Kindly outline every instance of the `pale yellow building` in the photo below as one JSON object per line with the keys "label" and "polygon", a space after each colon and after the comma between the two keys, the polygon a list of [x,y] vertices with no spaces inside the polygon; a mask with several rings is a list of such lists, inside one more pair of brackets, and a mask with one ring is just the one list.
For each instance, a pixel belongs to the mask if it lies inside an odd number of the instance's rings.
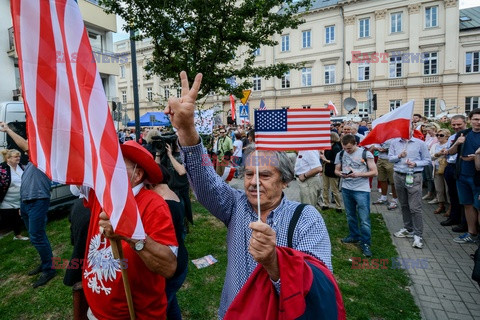
{"label": "pale yellow building", "polygon": [[[359,106],[351,113],[366,117],[375,118],[410,100],[415,99],[415,112],[432,118],[441,114],[440,103],[442,99],[451,113],[464,113],[478,106],[480,91],[479,55],[480,51],[480,17],[479,8],[459,10],[457,0],[344,0],[317,0],[304,18],[305,22],[294,30],[286,30],[275,38],[279,44],[274,47],[262,47],[257,50],[256,65],[268,65],[279,62],[304,63],[304,68],[290,71],[281,78],[264,79],[255,77],[252,81],[254,85],[249,102],[251,109],[258,108],[260,99],[264,99],[267,109],[324,107],[330,100],[336,105],[341,115],[348,113],[343,107],[343,101],[350,96],[350,89]],[[165,95],[177,94],[176,88],[166,90],[166,84],[162,84],[156,76],[146,81],[141,67],[152,52],[152,48],[148,41],[138,44],[140,114],[165,105]],[[125,76],[119,80],[119,96],[130,110],[133,106],[131,95],[130,67],[128,63],[120,67]],[[205,104],[221,106],[225,111],[230,110],[230,102],[227,96],[209,96]],[[369,88],[376,95],[378,110],[374,111],[366,99]],[[116,51],[128,53],[129,45],[127,41],[114,44]],[[254,114],[250,109],[250,122]],[[133,110],[128,114],[133,118]],[[223,117],[225,123],[227,111]]]}

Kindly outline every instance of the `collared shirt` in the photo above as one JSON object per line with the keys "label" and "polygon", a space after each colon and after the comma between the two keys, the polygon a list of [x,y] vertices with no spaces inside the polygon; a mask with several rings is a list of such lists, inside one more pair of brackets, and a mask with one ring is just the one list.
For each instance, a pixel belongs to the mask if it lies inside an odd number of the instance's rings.
{"label": "collared shirt", "polygon": [[[416,163],[416,167],[413,168],[414,172],[423,172],[423,167],[431,164],[431,157],[429,151],[425,142],[419,139],[413,137],[408,140],[398,138],[392,141],[389,150],[389,161],[394,163],[394,172],[407,173],[409,169],[408,165],[406,163],[407,160]],[[402,153],[405,149],[407,153],[407,156],[402,158],[398,158],[398,155]]]}
{"label": "collared shirt", "polygon": [[[211,213],[227,226],[227,252],[228,258],[226,276],[222,293],[218,315],[222,319],[233,300],[256,267],[257,263],[248,251],[249,241],[251,237],[252,231],[248,226],[250,222],[258,221],[258,216],[249,202],[244,191],[234,189],[223,181],[215,172],[209,163],[202,162],[202,156],[206,151],[201,144],[188,147],[180,147],[189,179],[195,194],[200,203]],[[323,219],[317,210],[312,206],[307,205],[304,209],[293,234],[292,243],[294,249],[310,254],[322,261],[332,270],[331,257],[331,246],[327,230]],[[288,227],[298,202],[290,201],[283,196],[280,204],[267,217],[266,222],[276,233],[277,246],[287,246],[287,237]]]}
{"label": "collared shirt", "polygon": [[295,174],[298,175],[304,174],[312,169],[320,167],[321,165],[319,156],[320,156],[318,151],[314,150],[308,150],[304,151],[299,151],[297,157],[295,164]]}
{"label": "collared shirt", "polygon": [[383,159],[388,160],[388,150],[390,147],[390,145],[393,140],[394,139],[390,139],[380,144],[380,147],[383,149],[388,149],[384,152],[382,152],[378,151],[378,157],[379,159]]}

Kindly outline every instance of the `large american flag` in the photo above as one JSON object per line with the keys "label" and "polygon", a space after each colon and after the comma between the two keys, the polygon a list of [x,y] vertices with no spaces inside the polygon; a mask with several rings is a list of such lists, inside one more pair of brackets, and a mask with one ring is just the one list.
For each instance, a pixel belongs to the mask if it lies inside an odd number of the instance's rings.
{"label": "large american flag", "polygon": [[11,6],[16,48],[18,56],[25,108],[27,116],[27,128],[30,160],[53,180],[62,183],[83,185],[93,188],[97,198],[104,210],[109,216],[116,233],[136,239],[144,239],[145,235],[133,194],[130,188],[125,166],[100,76],[97,70],[89,40],[78,5],[74,0],[11,0]]}
{"label": "large american flag", "polygon": [[323,150],[331,148],[330,139],[330,111],[327,109],[284,109],[280,110],[267,110],[261,111],[255,110],[255,141],[257,150],[277,150],[281,151],[296,150]]}

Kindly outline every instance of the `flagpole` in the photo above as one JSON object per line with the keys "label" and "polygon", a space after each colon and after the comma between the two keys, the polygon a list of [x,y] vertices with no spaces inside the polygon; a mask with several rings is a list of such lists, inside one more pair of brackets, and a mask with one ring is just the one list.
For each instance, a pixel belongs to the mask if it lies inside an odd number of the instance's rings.
{"label": "flagpole", "polygon": [[257,202],[258,218],[259,223],[261,221],[261,217],[260,200],[260,196],[259,177],[259,163],[258,150],[255,150],[256,164],[256,176],[257,190],[256,188],[257,194]]}
{"label": "flagpole", "polygon": [[[131,320],[135,320],[135,313],[132,296],[130,287],[129,282],[127,270],[122,264],[120,264],[121,266],[122,279],[123,281],[127,303]],[[113,240],[113,238],[110,242],[112,251],[115,259],[119,259],[122,262],[124,258],[123,250],[121,244],[121,240]]]}

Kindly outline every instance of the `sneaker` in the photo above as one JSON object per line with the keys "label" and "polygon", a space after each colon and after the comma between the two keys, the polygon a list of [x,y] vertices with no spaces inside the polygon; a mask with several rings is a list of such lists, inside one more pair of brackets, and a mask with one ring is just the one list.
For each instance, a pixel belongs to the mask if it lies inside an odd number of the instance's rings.
{"label": "sneaker", "polygon": [[398,231],[399,232],[394,233],[394,236],[398,238],[411,238],[413,237],[413,233],[404,228],[403,228]]}
{"label": "sneaker", "polygon": [[434,197],[430,194],[428,193],[422,197],[422,200],[432,200],[433,198]]}
{"label": "sneaker", "polygon": [[364,256],[369,257],[373,256],[372,255],[372,253],[370,249],[369,245],[364,243],[365,244],[361,244],[360,247]]}
{"label": "sneaker", "polygon": [[395,202],[390,202],[388,206],[387,207],[388,210],[393,210],[397,208],[398,208],[398,204]]}
{"label": "sneaker", "polygon": [[21,235],[17,236],[15,236],[14,235],[13,240],[20,240],[25,241],[29,240],[29,238]]}
{"label": "sneaker", "polygon": [[40,265],[38,266],[34,269],[29,272],[28,273],[29,276],[32,276],[38,274],[42,271],[42,266]]}
{"label": "sneaker", "polygon": [[423,239],[420,237],[416,235],[413,236],[414,240],[412,244],[412,247],[415,248],[422,249],[423,247]]}
{"label": "sneaker", "polygon": [[439,202],[437,198],[435,198],[433,199],[429,201],[428,200],[428,204],[435,204],[439,203]]}
{"label": "sneaker", "polygon": [[348,237],[341,239],[341,242],[344,243],[358,243],[359,241],[359,240],[354,238],[350,236],[346,236]]}
{"label": "sneaker", "polygon": [[475,243],[478,241],[478,237],[477,235],[473,235],[467,232],[462,235],[458,237],[453,239],[453,241],[460,244],[469,243]]}
{"label": "sneaker", "polygon": [[42,286],[46,284],[56,275],[56,271],[52,270],[52,271],[47,273],[43,272],[36,282],[33,284],[33,288],[38,288],[36,287]]}
{"label": "sneaker", "polygon": [[373,202],[373,204],[378,205],[385,204],[387,203],[387,199],[380,199],[382,198],[378,199],[377,201]]}

